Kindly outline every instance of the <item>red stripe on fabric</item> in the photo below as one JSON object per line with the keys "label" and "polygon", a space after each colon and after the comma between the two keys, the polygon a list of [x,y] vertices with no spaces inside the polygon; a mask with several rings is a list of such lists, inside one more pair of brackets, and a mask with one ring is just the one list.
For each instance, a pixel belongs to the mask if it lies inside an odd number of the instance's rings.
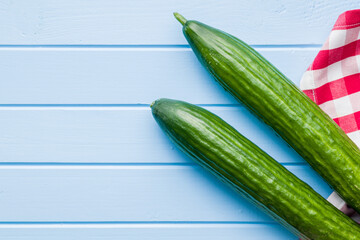
{"label": "red stripe on fabric", "polygon": [[341,14],[338,18],[333,28],[333,30],[346,29],[348,29],[356,27],[360,25],[360,9],[355,9],[357,10],[353,10],[347,11]]}
{"label": "red stripe on fabric", "polygon": [[328,59],[329,59],[329,55],[331,50],[321,50],[317,55],[314,60],[311,66],[311,70],[316,70],[324,68],[330,65]]}
{"label": "red stripe on fabric", "polygon": [[360,92],[360,73],[359,73],[357,74],[356,74],[345,77],[345,84],[347,91],[349,95],[358,92]]}
{"label": "red stripe on fabric", "polygon": [[317,96],[318,102],[317,104],[321,104],[328,101],[333,100],[332,95],[331,93],[329,84],[326,84],[313,91],[315,91]]}
{"label": "red stripe on fabric", "polygon": [[338,118],[334,118],[336,119],[333,119],[337,125],[340,125],[339,119]]}
{"label": "red stripe on fabric", "polygon": [[355,113],[354,114],[357,125],[357,130],[359,130],[360,128],[360,111]]}
{"label": "red stripe on fabric", "polygon": [[342,129],[346,134],[359,130],[360,124],[360,112],[356,112],[356,113],[333,119]]}
{"label": "red stripe on fabric", "polygon": [[326,102],[329,101],[343,97],[360,91],[360,73],[352,75],[340,79],[335,81],[329,82],[323,85],[322,86],[312,90],[305,90],[307,91],[311,91],[313,95],[314,93],[315,95],[312,99],[316,96],[316,100],[318,105]]}
{"label": "red stripe on fabric", "polygon": [[312,101],[316,103],[315,100],[314,91],[312,90],[303,90],[303,91]]}
{"label": "red stripe on fabric", "polygon": [[315,58],[314,61],[311,66],[311,70],[316,70],[324,68],[329,66],[330,65],[352,56],[359,55],[360,53],[360,40],[357,40],[341,47],[329,50],[321,50]]}

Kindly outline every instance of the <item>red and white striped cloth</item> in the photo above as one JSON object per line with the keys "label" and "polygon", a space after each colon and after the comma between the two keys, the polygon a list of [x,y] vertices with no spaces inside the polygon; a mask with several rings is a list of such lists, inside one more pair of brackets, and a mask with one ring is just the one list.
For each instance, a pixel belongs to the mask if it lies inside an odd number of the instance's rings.
{"label": "red and white striped cloth", "polygon": [[[353,141],[360,147],[360,9],[348,11],[340,15],[335,24],[326,42],[323,46],[313,62],[303,76],[300,85],[303,92],[307,95],[338,124]],[[333,204],[347,214],[352,216],[356,221],[360,222],[360,216],[351,209],[347,207],[346,203],[335,193],[334,193],[327,199]]]}

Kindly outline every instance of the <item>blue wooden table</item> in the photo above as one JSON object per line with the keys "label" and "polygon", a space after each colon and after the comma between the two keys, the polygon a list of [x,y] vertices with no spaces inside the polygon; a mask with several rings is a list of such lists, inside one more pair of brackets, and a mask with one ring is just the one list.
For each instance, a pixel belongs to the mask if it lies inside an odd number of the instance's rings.
{"label": "blue wooden table", "polygon": [[346,10],[358,7],[358,1],[321,0],[317,1],[239,0],[210,1],[190,0],[177,1],[169,0],[137,1],[101,0],[0,0],[0,239],[45,240],[84,239],[167,240],[230,240],[235,239],[258,240],[296,240],[293,235],[190,161],[171,144],[152,119],[149,104],[157,98],[166,97],[184,100],[203,106],[219,115],[327,198],[332,191],[306,164],[303,160],[267,127],[258,121],[216,84],[200,65],[183,37],[180,24],[173,18],[172,11],[178,11],[189,19],[197,19],[235,35],[252,45],[297,84],[327,36],[338,15]]}

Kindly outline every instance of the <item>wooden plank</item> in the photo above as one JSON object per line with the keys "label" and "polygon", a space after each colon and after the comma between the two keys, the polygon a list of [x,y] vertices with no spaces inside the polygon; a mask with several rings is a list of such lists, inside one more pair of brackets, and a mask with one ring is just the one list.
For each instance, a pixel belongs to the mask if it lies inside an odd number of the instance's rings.
{"label": "wooden plank", "polygon": [[218,1],[214,0],[208,1],[196,0],[188,1],[160,0],[148,1],[144,0],[128,1],[107,0],[101,1],[64,0],[60,1],[37,0],[29,1],[20,1],[0,0],[0,44],[29,44],[33,45],[42,44],[142,44],[185,44],[185,40],[182,35],[180,26],[172,16],[173,11],[178,11],[187,17],[202,21],[231,33],[252,44],[323,44],[335,21],[341,12],[354,8],[358,8],[358,0],[340,1],[336,0],[306,1],[290,1],[262,0],[246,1],[230,0]]}
{"label": "wooden plank", "polygon": [[[0,104],[135,104],[139,103],[148,104],[160,97],[166,97],[180,99],[199,104],[236,104],[235,100],[219,86],[202,67],[191,50],[187,48],[143,48],[139,49],[129,48],[108,48],[97,49],[89,48],[67,49],[59,48],[41,49],[25,48],[15,49],[0,49],[0,68],[2,72],[2,79],[0,83]],[[318,49],[308,48],[303,49],[295,48],[259,48],[258,50],[298,85],[302,75],[310,64]]]}
{"label": "wooden plank", "polygon": [[[101,164],[108,163],[139,163],[150,164],[155,163],[178,164],[191,164],[190,160],[173,146],[157,125],[153,118],[149,107],[40,107],[2,107],[0,111],[0,149],[0,162],[7,163],[97,163]],[[241,107],[205,107],[209,110],[220,116],[244,135],[281,163],[303,163],[303,159],[282,140],[276,136],[270,128],[263,124],[245,109]]]}
{"label": "wooden plank", "polygon": [[[96,221],[157,222],[167,221],[174,222],[233,221],[240,222],[273,222],[270,218],[240,197],[236,193],[203,170],[199,167],[189,166],[60,166],[1,166],[0,171],[0,222],[71,222],[78,221],[92,222]],[[306,165],[287,167],[321,194],[327,197],[331,191],[327,185]]]}
{"label": "wooden plank", "polygon": [[100,239],[105,240],[123,239],[130,240],[136,240],[140,239],[145,240],[202,240],[230,240],[237,239],[241,236],[246,236],[246,240],[296,240],[297,238],[282,227],[276,224],[116,224],[96,225],[92,224],[88,225],[81,224],[69,225],[63,224],[59,227],[53,224],[39,226],[34,224],[20,226],[14,225],[0,226],[0,239],[25,240],[96,240]]}

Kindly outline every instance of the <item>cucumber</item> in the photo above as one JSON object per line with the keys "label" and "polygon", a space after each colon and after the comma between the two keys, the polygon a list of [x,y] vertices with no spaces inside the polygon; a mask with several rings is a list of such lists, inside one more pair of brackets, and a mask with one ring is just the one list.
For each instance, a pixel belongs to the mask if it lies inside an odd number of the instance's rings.
{"label": "cucumber", "polygon": [[360,150],[334,121],[267,60],[247,44],[231,35],[196,21],[189,21],[175,12],[175,16],[183,26],[183,32],[193,50],[200,61],[222,87],[231,93],[236,99],[242,103],[261,120],[267,124],[310,164],[313,169],[353,208],[360,212]]}
{"label": "cucumber", "polygon": [[202,108],[185,102],[167,99],[161,99],[154,102],[151,107],[153,116],[162,129],[178,147],[207,170],[229,185],[243,196],[263,210],[299,237],[303,239],[330,240],[360,240],[360,226],[337,209],[316,192],[308,185],[299,179],[258,147],[217,116]]}

